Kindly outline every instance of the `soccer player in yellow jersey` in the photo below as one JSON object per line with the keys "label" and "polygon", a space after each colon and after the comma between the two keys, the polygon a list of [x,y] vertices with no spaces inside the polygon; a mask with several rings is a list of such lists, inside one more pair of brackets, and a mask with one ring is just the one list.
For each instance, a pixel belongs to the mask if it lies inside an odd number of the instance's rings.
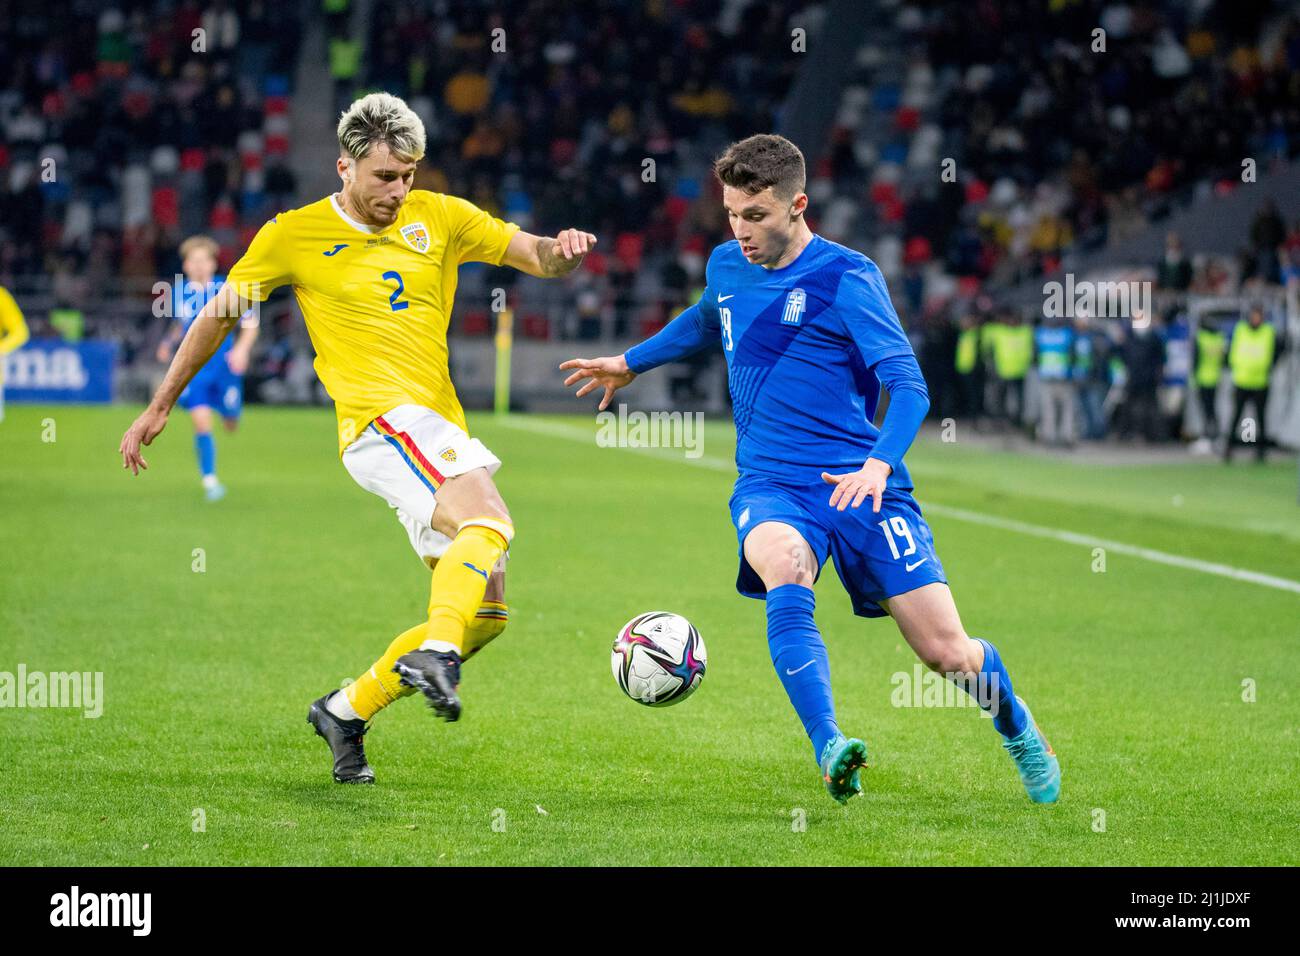
{"label": "soccer player in yellow jersey", "polygon": [[29,331],[21,311],[10,293],[4,288],[0,286],[0,421],[3,421],[4,413],[3,393],[5,369],[4,356],[25,344],[29,338]]}
{"label": "soccer player in yellow jersey", "polygon": [[186,334],[155,397],[121,439],[122,464],[136,474],[147,465],[140,451],[157,437],[183,388],[210,357],[250,303],[264,301],[275,286],[292,285],[317,354],[314,368],[336,404],[341,459],[354,479],[394,508],[417,554],[432,570],[428,618],[396,637],[383,655],[352,683],[313,702],[307,719],[331,747],[336,782],[374,783],[361,740],[375,714],[398,698],[420,690],[438,715],[451,722],[460,716],[460,664],[503,630],[509,613],[504,602],[504,556],[514,533],[509,513],[491,477],[501,461],[466,431],[465,418],[449,376],[447,334],[460,263],[475,261],[507,265],[536,277],[558,277],[574,270],[597,240],[590,233],[568,228],[553,238],[530,235],[459,198],[411,188],[425,145],[423,124],[401,99],[378,92],[355,101],[338,122],[340,192],[298,209],[279,214],[265,224]]}

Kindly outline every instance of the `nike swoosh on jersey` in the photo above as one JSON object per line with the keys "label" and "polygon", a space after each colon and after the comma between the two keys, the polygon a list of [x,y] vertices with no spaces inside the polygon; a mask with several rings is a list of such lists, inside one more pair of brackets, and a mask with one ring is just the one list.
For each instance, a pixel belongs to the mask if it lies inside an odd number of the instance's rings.
{"label": "nike swoosh on jersey", "polygon": [[786,674],[789,676],[793,676],[812,664],[814,660],[810,660],[799,668],[792,670],[788,668],[786,670]]}
{"label": "nike swoosh on jersey", "polygon": [[923,558],[918,561],[914,563],[906,564],[905,569],[907,572],[911,572],[917,567],[924,563],[929,558]]}
{"label": "nike swoosh on jersey", "polygon": [[732,294],[724,296],[720,294],[718,298],[718,303],[724,302],[731,298],[737,294]]}

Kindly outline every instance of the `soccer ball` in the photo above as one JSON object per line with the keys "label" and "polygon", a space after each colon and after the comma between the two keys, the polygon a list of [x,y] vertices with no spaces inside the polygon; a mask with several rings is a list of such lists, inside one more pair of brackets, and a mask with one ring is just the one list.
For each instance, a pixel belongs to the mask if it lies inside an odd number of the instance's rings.
{"label": "soccer ball", "polygon": [[692,694],[701,682],[706,668],[707,654],[704,642],[696,628],[682,616],[668,612],[657,611],[637,615],[620,630],[612,648],[611,659],[612,672],[620,687],[629,697],[649,706],[667,706],[680,702]]}

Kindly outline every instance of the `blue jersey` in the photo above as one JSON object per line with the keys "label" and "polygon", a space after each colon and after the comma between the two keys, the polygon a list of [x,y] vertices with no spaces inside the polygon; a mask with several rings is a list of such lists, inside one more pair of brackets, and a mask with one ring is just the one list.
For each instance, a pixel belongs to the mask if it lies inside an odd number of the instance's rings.
{"label": "blue jersey", "polygon": [[741,476],[762,475],[797,484],[819,483],[821,472],[841,473],[860,469],[868,457],[880,457],[893,466],[888,486],[909,491],[913,484],[900,457],[916,432],[913,427],[894,454],[874,453],[880,434],[873,422],[881,390],[877,365],[898,359],[901,375],[925,397],[924,383],[878,267],[863,254],[815,235],[796,259],[784,268],[770,269],[747,261],[735,240],[716,247],[708,262],[704,296],[659,335],[627,351],[628,367],[639,372],[690,353],[710,341],[720,341],[727,361],[737,436],[736,463]]}
{"label": "blue jersey", "polygon": [[1073,329],[1067,326],[1049,326],[1045,325],[1037,328],[1034,333],[1035,344],[1038,354],[1038,376],[1042,380],[1065,381],[1071,379],[1075,334]]}
{"label": "blue jersey", "polygon": [[[224,276],[216,276],[204,286],[189,280],[175,285],[173,297],[173,316],[181,326],[183,332],[187,332],[203,307],[214,297],[224,283]],[[225,355],[233,345],[235,332],[232,328],[231,333],[224,339],[213,356],[197,374],[195,378],[212,374],[226,372],[227,368]]]}
{"label": "blue jersey", "polygon": [[[178,398],[178,405],[188,410],[198,407],[208,407],[216,410],[228,420],[238,419],[242,411],[243,377],[234,373],[229,366],[227,358],[237,333],[233,330],[225,337],[214,354],[196,374]],[[205,286],[187,280],[175,288],[173,299],[173,315],[186,333],[202,309],[216,294],[224,282],[224,277],[216,276]],[[250,310],[241,320],[241,325],[256,325],[256,315]]]}

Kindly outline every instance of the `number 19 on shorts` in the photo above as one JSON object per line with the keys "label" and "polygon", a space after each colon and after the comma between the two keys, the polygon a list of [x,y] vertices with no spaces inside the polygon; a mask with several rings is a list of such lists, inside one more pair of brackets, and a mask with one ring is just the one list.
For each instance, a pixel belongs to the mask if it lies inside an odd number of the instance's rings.
{"label": "number 19 on shorts", "polygon": [[[884,534],[894,559],[910,556],[917,550],[913,536],[905,519],[901,516],[894,516],[878,523]],[[900,553],[896,537],[900,539],[905,539],[907,543],[907,549]]]}

